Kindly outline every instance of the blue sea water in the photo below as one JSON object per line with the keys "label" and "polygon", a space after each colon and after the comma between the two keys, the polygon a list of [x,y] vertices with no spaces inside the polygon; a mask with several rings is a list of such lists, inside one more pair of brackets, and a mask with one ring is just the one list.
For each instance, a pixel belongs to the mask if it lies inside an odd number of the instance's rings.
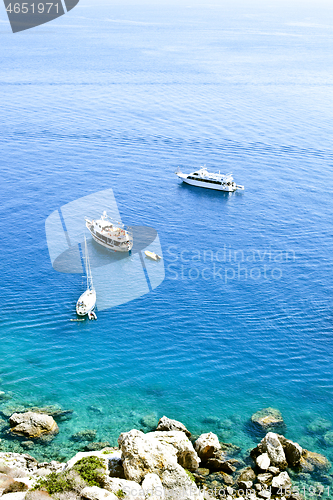
{"label": "blue sea water", "polygon": [[[1,235],[1,276],[0,389],[13,395],[11,400],[0,403],[0,411],[14,404],[56,405],[75,410],[71,419],[59,423],[60,433],[52,442],[29,451],[39,458],[67,458],[82,445],[69,440],[72,433],[87,429],[97,429],[97,440],[115,444],[120,431],[143,427],[142,419],[147,415],[152,419],[165,415],[183,421],[194,434],[211,430],[246,450],[259,440],[247,425],[253,412],[271,405],[281,411],[287,426],[286,436],[312,450],[324,453],[333,461],[333,448],[324,443],[322,433],[309,433],[307,426],[318,417],[331,421],[333,377],[333,273],[332,196],[333,168],[332,5],[323,3],[235,3],[133,4],[82,0],[70,13],[47,25],[13,35],[2,7],[0,89],[1,170],[0,213]],[[81,275],[56,273],[51,266],[45,234],[45,220],[53,211],[75,199],[112,187],[124,223],[155,227],[160,237],[166,271],[165,281],[152,293],[112,309],[98,313],[98,322],[70,323],[82,286]],[[211,169],[233,172],[236,182],[245,185],[245,191],[227,194],[182,185],[174,174],[178,165],[187,173],[204,164]],[[1,449],[23,451],[19,442],[1,434]]]}

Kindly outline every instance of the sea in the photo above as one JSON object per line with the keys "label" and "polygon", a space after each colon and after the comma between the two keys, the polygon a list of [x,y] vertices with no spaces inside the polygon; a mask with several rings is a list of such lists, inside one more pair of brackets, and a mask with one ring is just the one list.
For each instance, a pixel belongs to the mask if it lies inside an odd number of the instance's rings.
{"label": "sea", "polygon": [[[88,444],[78,441],[74,434],[92,429],[95,441],[116,445],[120,433],[135,428],[150,431],[163,415],[183,422],[194,435],[209,431],[240,447],[244,456],[264,435],[251,426],[251,414],[270,406],[282,412],[286,437],[333,460],[333,230],[333,83],[333,4],[325,2],[242,1],[126,2],[81,0],[69,13],[43,26],[12,34],[4,7],[0,8],[1,180],[0,186],[1,270],[0,391],[1,451],[27,451],[40,460],[65,460]],[[75,322],[75,303],[83,290],[81,274],[59,272],[52,267],[45,228],[45,220],[63,205],[111,188],[124,224],[149,227],[158,232],[166,278],[149,293],[97,313],[98,321]],[[59,434],[51,441],[25,445],[8,434],[8,415],[23,408],[52,406],[72,411],[59,421]],[[235,181],[246,189],[231,194],[187,186],[174,173],[177,168],[189,174],[204,164],[210,171],[233,174]]]}

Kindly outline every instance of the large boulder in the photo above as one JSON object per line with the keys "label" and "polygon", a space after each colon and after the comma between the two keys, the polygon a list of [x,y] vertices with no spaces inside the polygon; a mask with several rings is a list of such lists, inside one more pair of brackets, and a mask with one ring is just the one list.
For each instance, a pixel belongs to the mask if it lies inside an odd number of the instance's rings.
{"label": "large boulder", "polygon": [[285,426],[282,415],[279,410],[269,407],[252,414],[251,421],[259,427],[264,430],[268,430],[278,428],[276,427],[281,427]]}
{"label": "large boulder", "polygon": [[279,435],[278,437],[283,447],[287,462],[290,467],[294,467],[298,465],[300,462],[302,455],[303,450],[301,446],[299,444],[287,439],[283,436]]}
{"label": "large boulder", "polygon": [[161,417],[158,423],[156,430],[159,431],[181,431],[185,433],[187,437],[191,437],[191,434],[187,429],[184,424],[176,420],[170,419],[168,417],[164,416],[162,417]]}
{"label": "large boulder", "polygon": [[183,500],[195,498],[199,496],[199,492],[196,486],[181,465],[177,462],[177,449],[171,444],[159,440],[154,437],[154,433],[145,434],[138,430],[133,429],[129,432],[121,434],[118,440],[122,455],[124,471],[126,479],[141,483],[146,475],[150,473],[154,473],[158,475],[161,480],[163,486],[166,490],[166,497],[170,491],[175,495],[177,490],[182,492],[183,496]]}
{"label": "large boulder", "polygon": [[203,462],[207,461],[209,458],[213,457],[215,453],[221,450],[221,446],[218,439],[217,435],[211,432],[210,433],[206,433],[199,436],[199,438],[195,441],[194,445],[194,449],[195,449],[198,455]]}
{"label": "large boulder", "polygon": [[284,451],[278,435],[272,432],[268,432],[256,448],[252,450],[251,455],[256,459],[260,454],[267,453],[270,460],[271,465],[279,467],[281,469],[285,469],[288,465]]}
{"label": "large boulder", "polygon": [[58,426],[53,417],[45,414],[41,414],[30,412],[24,413],[15,413],[10,417],[9,421],[12,433],[19,435],[24,436],[31,438],[37,438],[45,434],[56,434],[59,430]]}
{"label": "large boulder", "polygon": [[173,445],[177,451],[177,459],[179,464],[183,467],[189,470],[195,470],[199,467],[200,459],[194,449],[192,444],[186,436],[184,432],[178,431],[157,431],[147,434],[162,443],[165,443]]}

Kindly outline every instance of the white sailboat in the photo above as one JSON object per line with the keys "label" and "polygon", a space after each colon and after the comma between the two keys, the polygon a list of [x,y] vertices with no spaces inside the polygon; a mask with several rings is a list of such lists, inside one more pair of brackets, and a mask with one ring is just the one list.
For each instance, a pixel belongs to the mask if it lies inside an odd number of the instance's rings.
{"label": "white sailboat", "polygon": [[79,316],[83,316],[88,315],[88,319],[97,319],[94,309],[96,304],[96,293],[95,289],[93,285],[93,281],[91,272],[90,263],[87,247],[87,242],[85,237],[85,265],[87,281],[87,288],[85,292],[81,295],[77,302],[76,307],[76,311]]}

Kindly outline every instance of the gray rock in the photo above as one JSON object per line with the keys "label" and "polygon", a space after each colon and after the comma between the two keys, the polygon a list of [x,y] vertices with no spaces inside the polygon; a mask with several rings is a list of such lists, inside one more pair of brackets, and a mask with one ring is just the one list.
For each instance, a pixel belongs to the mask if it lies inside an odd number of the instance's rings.
{"label": "gray rock", "polygon": [[302,448],[299,444],[287,439],[283,436],[279,435],[278,437],[283,447],[288,464],[290,467],[294,467],[298,465],[300,461],[303,452]]}
{"label": "gray rock", "polygon": [[267,470],[267,472],[269,472],[274,476],[279,474],[280,473],[280,469],[278,467],[270,466]]}
{"label": "gray rock", "polygon": [[256,463],[258,467],[262,470],[266,470],[269,468],[270,464],[270,459],[267,453],[263,453],[256,458]]}
{"label": "gray rock", "polygon": [[273,478],[272,474],[268,473],[261,473],[263,474],[258,474],[257,478],[258,482],[263,483],[261,484],[266,484],[266,485],[270,484]]}
{"label": "gray rock", "polygon": [[230,461],[226,460],[224,455],[218,452],[216,453],[215,453],[213,457],[208,459],[204,464],[207,467],[212,471],[222,471],[228,473],[226,474],[231,474],[236,471],[236,468]]}
{"label": "gray rock", "polygon": [[5,474],[1,474],[0,472],[0,496],[1,496],[5,489],[9,487],[10,485],[14,483],[14,479]]}
{"label": "gray rock", "polygon": [[110,492],[107,490],[100,488],[96,486],[91,486],[84,488],[81,493],[81,498],[87,500],[118,500],[118,498],[115,494]]}
{"label": "gray rock", "polygon": [[251,421],[262,429],[265,430],[273,429],[285,426],[282,415],[279,410],[270,407],[259,411],[253,414],[251,418]]}
{"label": "gray rock", "polygon": [[177,452],[177,459],[179,464],[186,469],[190,470],[195,470],[199,467],[200,460],[192,444],[187,437],[184,432],[180,431],[157,431],[147,434],[162,443],[170,444],[176,448]]}
{"label": "gray rock", "polygon": [[162,417],[161,417],[158,423],[156,430],[159,431],[181,431],[185,433],[187,437],[191,437],[191,434],[187,429],[184,424],[176,420],[170,419],[168,417],[164,416]]}
{"label": "gray rock", "polygon": [[288,474],[285,470],[284,472],[279,473],[279,475],[274,477],[272,481],[272,488],[279,489],[287,489],[291,488],[292,484],[292,483]]}
{"label": "gray rock", "polygon": [[209,432],[211,433],[201,434],[194,444],[194,448],[200,458],[203,462],[214,456],[215,453],[221,450],[221,446],[219,442],[218,438],[216,434]]}
{"label": "gray rock", "polygon": [[151,473],[146,475],[142,483],[142,488],[144,492],[146,500],[162,500],[164,497],[164,493],[163,486],[160,479],[158,475],[156,474]]}
{"label": "gray rock", "polygon": [[25,500],[47,500],[53,498],[45,491],[35,490],[37,491],[29,491],[25,496]]}
{"label": "gray rock", "polygon": [[253,482],[251,481],[240,481],[238,484],[240,489],[245,490],[250,490],[252,488],[253,484]]}
{"label": "gray rock", "polygon": [[251,453],[252,456],[256,457],[261,454],[266,453],[268,454],[271,464],[272,465],[280,468],[281,469],[285,469],[288,465],[284,451],[278,435],[272,432],[268,432],[259,444]]}
{"label": "gray rock", "polygon": [[[120,434],[118,441],[122,453],[123,465],[126,479],[140,483],[148,473],[154,473],[159,476],[163,485],[166,490],[173,490],[174,494],[178,490],[183,492],[183,500],[192,499],[199,494],[196,486],[192,481],[183,468],[177,461],[177,449],[171,444],[165,442],[161,442],[154,437],[154,433],[145,434],[142,432],[134,429],[129,432]],[[180,432],[185,437],[184,433]]]}
{"label": "gray rock", "polygon": [[237,481],[253,481],[256,479],[256,475],[254,471],[251,467],[248,467],[240,471]]}
{"label": "gray rock", "polygon": [[50,434],[55,435],[59,430],[59,429],[55,421],[51,416],[43,414],[39,414],[31,412],[24,413],[15,413],[10,417],[9,421],[11,428],[11,432],[18,435],[25,436],[32,438],[37,438],[44,434]]}
{"label": "gray rock", "polygon": [[105,481],[104,488],[116,495],[124,500],[143,500],[145,496],[142,487],[136,482],[123,479],[115,478],[106,478]]}
{"label": "gray rock", "polygon": [[2,498],[7,494],[19,492],[26,492],[28,489],[28,487],[24,482],[18,481],[15,480],[4,489],[2,495],[3,495]]}

